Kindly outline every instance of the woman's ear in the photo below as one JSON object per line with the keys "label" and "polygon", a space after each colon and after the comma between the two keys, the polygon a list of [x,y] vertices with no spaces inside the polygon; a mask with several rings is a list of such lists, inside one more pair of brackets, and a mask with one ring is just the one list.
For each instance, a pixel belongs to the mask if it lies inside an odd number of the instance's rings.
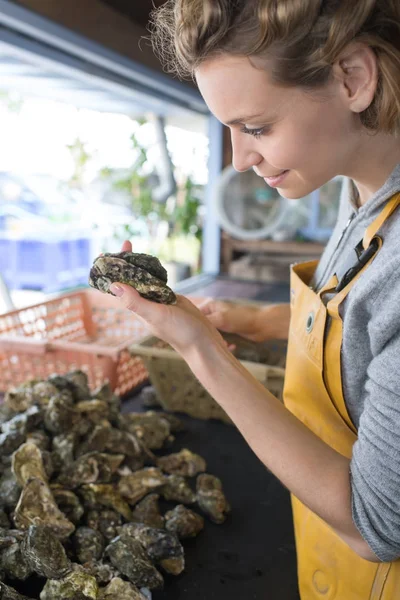
{"label": "woman's ear", "polygon": [[378,69],[377,58],[373,50],[365,44],[359,43],[353,43],[346,48],[333,66],[335,78],[340,82],[344,100],[347,104],[350,110],[356,113],[360,113],[366,110],[371,104],[374,98],[376,92],[378,80]]}

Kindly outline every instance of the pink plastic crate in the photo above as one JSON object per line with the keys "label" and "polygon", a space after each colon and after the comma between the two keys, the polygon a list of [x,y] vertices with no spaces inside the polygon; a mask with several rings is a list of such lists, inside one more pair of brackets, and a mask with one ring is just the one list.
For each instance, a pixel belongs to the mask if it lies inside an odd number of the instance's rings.
{"label": "pink plastic crate", "polygon": [[87,373],[92,390],[107,379],[115,393],[122,396],[133,390],[147,379],[148,373],[141,359],[130,354],[127,347],[149,334],[148,328],[134,314],[115,306],[115,299],[90,288],[81,291],[62,295],[50,300],[5,314],[0,316],[0,391],[4,392],[9,388],[35,378],[46,378],[53,373],[63,374],[71,370],[80,369]]}

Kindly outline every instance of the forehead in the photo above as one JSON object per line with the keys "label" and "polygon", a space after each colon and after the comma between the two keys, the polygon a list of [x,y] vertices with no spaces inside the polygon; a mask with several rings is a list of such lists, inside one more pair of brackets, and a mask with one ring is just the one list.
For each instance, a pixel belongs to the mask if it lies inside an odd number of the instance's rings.
{"label": "forehead", "polygon": [[248,57],[240,57],[223,55],[205,62],[196,70],[196,78],[199,89],[210,109],[218,119],[225,123],[229,122],[245,115],[259,115],[278,110],[289,96],[287,89],[277,85],[270,80],[267,70],[255,67]]}

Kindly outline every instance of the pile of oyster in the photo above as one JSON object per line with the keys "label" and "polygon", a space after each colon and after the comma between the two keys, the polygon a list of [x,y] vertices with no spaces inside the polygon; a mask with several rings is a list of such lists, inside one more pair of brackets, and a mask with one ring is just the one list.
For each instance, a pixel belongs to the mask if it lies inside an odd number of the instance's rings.
{"label": "pile of oyster", "polygon": [[[22,581],[31,582],[34,577],[39,584],[40,600],[143,600],[151,598],[151,590],[163,588],[163,574],[180,575],[185,567],[184,551],[181,541],[195,536],[204,528],[204,518],[190,507],[196,504],[201,513],[215,523],[223,523],[230,510],[219,479],[207,473],[204,459],[185,448],[177,453],[165,454],[174,434],[183,428],[178,418],[168,413],[156,412],[121,414],[119,400],[106,384],[91,394],[86,375],[79,370],[63,376],[54,375],[45,380],[31,381],[7,393],[0,411],[0,600],[28,600],[16,590],[24,590]],[[162,515],[161,506],[168,506],[169,510]]]}

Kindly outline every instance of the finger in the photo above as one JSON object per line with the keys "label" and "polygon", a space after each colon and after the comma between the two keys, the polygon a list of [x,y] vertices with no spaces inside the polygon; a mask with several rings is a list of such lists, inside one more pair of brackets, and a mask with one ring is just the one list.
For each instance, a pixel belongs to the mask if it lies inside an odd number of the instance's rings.
{"label": "finger", "polygon": [[109,290],[116,296],[118,297],[123,307],[133,312],[134,312],[145,320],[151,323],[151,319],[154,309],[154,302],[144,299],[135,289],[128,285],[120,283],[112,283]]}
{"label": "finger", "polygon": [[122,252],[132,252],[132,245],[130,241],[126,240],[125,240],[122,245]]}

